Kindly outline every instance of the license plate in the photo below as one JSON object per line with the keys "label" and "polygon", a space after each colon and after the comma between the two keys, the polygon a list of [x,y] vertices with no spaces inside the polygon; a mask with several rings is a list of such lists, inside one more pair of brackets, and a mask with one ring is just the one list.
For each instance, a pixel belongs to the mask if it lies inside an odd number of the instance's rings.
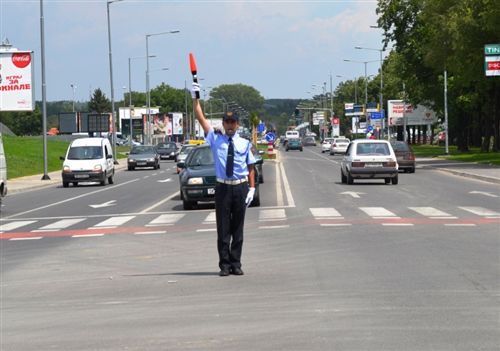
{"label": "license plate", "polygon": [[74,177],[77,179],[82,179],[89,178],[89,175],[75,175]]}
{"label": "license plate", "polygon": [[143,166],[147,164],[146,162],[137,162],[138,167],[139,166]]}
{"label": "license plate", "polygon": [[382,164],[380,163],[365,163],[365,167],[382,167]]}
{"label": "license plate", "polygon": [[214,195],[215,193],[215,189],[213,188],[209,188],[208,190],[207,188],[207,193],[210,195]]}

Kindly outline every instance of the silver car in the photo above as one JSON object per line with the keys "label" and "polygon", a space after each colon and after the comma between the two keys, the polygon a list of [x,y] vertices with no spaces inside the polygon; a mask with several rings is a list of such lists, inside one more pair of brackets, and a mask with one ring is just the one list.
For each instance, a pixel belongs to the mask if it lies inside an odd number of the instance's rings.
{"label": "silver car", "polygon": [[344,138],[338,137],[340,138],[334,138],[332,142],[331,141],[330,151],[330,155],[334,155],[338,153],[340,153],[345,154],[350,141],[348,138]]}
{"label": "silver car", "polygon": [[398,184],[398,165],[396,156],[390,143],[385,140],[358,139],[351,142],[348,147],[345,155],[341,163],[341,183],[353,184],[354,179],[384,179],[386,184]]}

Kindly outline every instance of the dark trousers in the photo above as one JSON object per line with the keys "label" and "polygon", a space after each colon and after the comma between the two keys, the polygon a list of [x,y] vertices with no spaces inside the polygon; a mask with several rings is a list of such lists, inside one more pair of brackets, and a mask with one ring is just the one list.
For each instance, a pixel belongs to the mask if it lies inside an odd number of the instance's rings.
{"label": "dark trousers", "polygon": [[246,208],[245,201],[248,190],[248,182],[235,185],[217,183],[215,193],[216,223],[217,221],[217,243],[219,258],[219,265],[220,269],[241,268],[241,259],[243,240],[243,235],[244,221]]}

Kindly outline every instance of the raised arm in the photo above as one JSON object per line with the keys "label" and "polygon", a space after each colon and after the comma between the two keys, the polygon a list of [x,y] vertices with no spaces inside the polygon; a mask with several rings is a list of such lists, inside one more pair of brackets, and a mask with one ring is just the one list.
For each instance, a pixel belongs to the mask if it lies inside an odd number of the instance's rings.
{"label": "raised arm", "polygon": [[206,118],[201,107],[201,105],[198,98],[196,98],[196,91],[200,92],[199,84],[197,83],[193,83],[191,94],[193,98],[193,103],[195,116],[198,121],[203,129],[205,134],[206,135],[211,127],[209,122]]}

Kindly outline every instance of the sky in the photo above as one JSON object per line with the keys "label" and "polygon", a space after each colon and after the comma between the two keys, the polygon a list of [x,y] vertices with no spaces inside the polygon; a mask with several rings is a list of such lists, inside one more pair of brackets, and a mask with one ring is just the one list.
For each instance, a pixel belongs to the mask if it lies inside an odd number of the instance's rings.
{"label": "sky", "polygon": [[[375,61],[367,64],[367,75],[378,74],[380,53],[375,50],[355,50],[355,46],[381,49],[382,30],[369,27],[377,24],[376,0],[314,1],[216,1],[190,0],[180,1],[158,0],[123,0],[109,4],[114,94],[115,101],[123,100],[123,94],[129,90],[129,58],[131,58],[130,84],[133,91],[146,92],[146,35],[178,30],[176,34],[151,35],[148,40],[149,54],[156,56],[149,59],[151,89],[163,82],[175,88],[190,87],[192,79],[189,68],[189,52],[195,56],[204,97],[208,97],[210,89],[219,85],[240,83],[256,88],[265,99],[280,98],[308,99],[330,89],[330,79],[334,90],[339,81],[364,76],[364,64],[342,60]],[[107,0],[43,0],[43,7],[47,101],[70,100],[87,101],[94,90],[100,88],[110,99],[111,93],[107,15]],[[15,48],[34,52],[35,68],[35,99],[41,101],[41,25],[40,0],[0,0],[0,41],[8,40]]]}

